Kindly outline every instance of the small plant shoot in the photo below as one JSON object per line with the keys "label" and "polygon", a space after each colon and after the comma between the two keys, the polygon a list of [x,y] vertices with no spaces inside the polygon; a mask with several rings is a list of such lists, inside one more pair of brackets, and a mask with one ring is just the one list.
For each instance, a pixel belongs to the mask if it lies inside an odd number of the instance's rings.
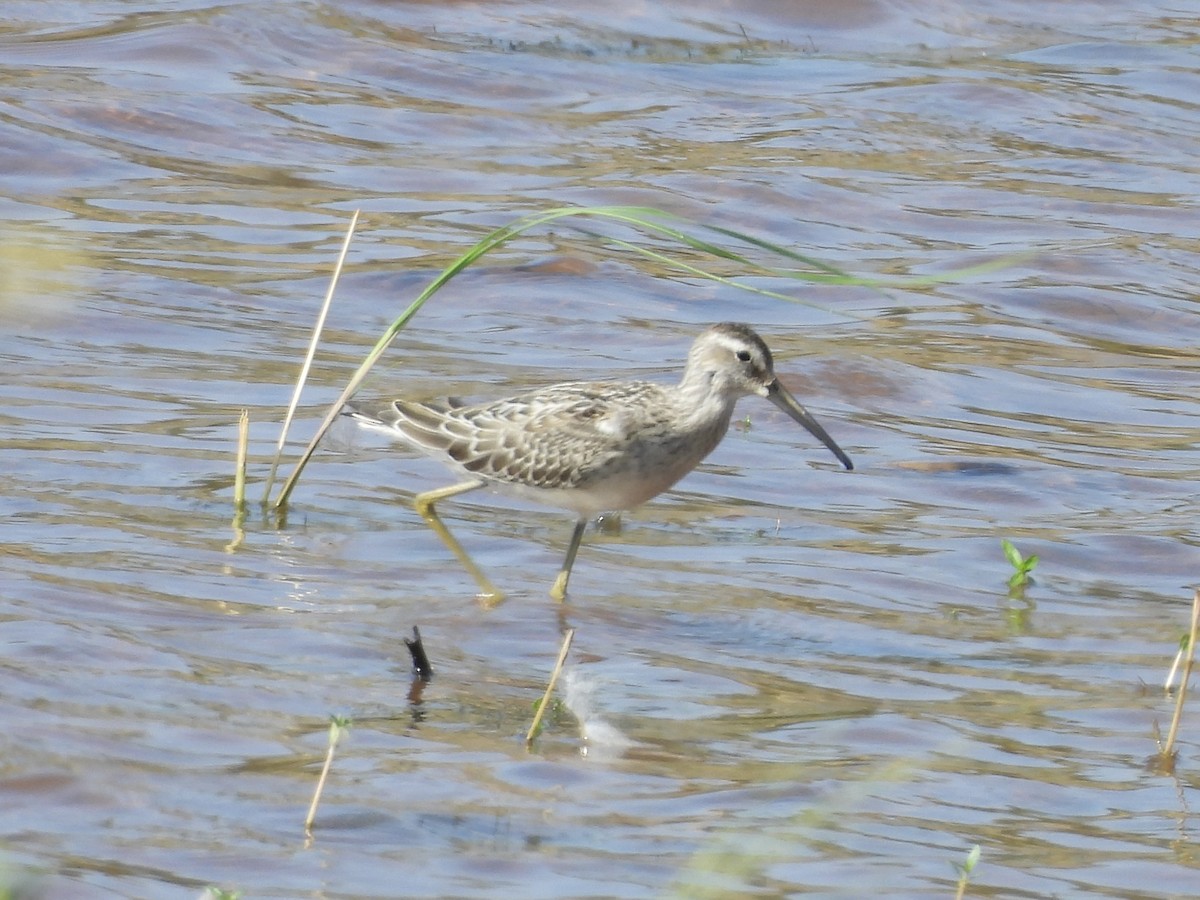
{"label": "small plant shoot", "polygon": [[1032,581],[1031,574],[1039,562],[1038,556],[1034,555],[1024,557],[1016,547],[1008,540],[1002,539],[1001,543],[1005,556],[1015,571],[1008,581],[1008,587],[1015,589],[1022,588]]}
{"label": "small plant shoot", "polygon": [[973,872],[979,861],[981,854],[981,847],[977,843],[969,851],[963,863],[954,865],[959,875],[955,896],[956,900],[962,900],[965,896],[967,887]]}

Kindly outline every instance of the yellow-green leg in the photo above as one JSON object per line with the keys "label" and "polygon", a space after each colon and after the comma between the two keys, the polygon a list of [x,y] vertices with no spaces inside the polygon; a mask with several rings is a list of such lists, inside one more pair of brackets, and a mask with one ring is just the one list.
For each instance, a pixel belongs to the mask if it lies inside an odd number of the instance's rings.
{"label": "yellow-green leg", "polygon": [[551,597],[560,602],[565,599],[569,577],[585,531],[587,523],[587,519],[580,519],[575,526],[562,568],[553,585],[550,592]]}
{"label": "yellow-green leg", "polygon": [[417,511],[454,554],[476,581],[480,588],[482,597],[490,602],[497,602],[502,596],[499,591],[473,561],[460,544],[441,521],[435,510],[435,503],[482,487],[485,482],[479,481],[469,481],[418,494],[414,499],[414,504]]}

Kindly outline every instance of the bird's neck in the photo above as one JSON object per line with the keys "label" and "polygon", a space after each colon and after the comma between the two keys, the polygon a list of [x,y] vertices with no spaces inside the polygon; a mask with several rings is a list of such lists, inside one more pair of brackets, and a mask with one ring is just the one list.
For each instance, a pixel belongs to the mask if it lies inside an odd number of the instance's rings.
{"label": "bird's neck", "polygon": [[728,427],[738,395],[725,390],[715,382],[712,373],[689,374],[675,389],[677,396],[676,409],[685,427],[690,430],[706,431],[715,430],[718,436],[723,435]]}

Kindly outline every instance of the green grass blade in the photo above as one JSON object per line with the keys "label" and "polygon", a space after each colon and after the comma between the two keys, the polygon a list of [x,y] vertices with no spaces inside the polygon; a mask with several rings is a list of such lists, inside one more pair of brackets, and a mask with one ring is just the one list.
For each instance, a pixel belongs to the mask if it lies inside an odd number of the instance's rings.
{"label": "green grass blade", "polygon": [[[373,346],[323,420],[273,505],[278,509],[285,506],[307,462],[343,407],[400,331],[436,292],[481,257],[529,230],[566,218],[588,218],[615,221],[759,274],[816,283],[861,286],[875,288],[917,288],[995,270],[1011,264],[1015,256],[940,275],[898,279],[872,279],[850,275],[833,266],[761,238],[719,226],[700,226],[711,232],[806,267],[802,270],[774,267],[684,231],[674,223],[689,222],[682,217],[650,207],[616,205],[591,207],[557,207],[527,215],[492,231],[447,266],[396,319]],[[644,247],[617,238],[605,237],[612,245],[676,267],[685,272],[746,291],[795,303],[806,302],[772,290],[759,288],[672,257],[669,253]]]}

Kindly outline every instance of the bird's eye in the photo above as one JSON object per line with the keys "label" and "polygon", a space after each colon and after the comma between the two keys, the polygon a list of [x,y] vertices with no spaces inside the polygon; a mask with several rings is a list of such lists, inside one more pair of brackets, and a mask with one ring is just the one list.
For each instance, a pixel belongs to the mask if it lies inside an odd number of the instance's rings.
{"label": "bird's eye", "polygon": [[751,353],[747,350],[743,349],[737,351],[735,355],[737,359],[743,362],[748,362],[751,358]]}

